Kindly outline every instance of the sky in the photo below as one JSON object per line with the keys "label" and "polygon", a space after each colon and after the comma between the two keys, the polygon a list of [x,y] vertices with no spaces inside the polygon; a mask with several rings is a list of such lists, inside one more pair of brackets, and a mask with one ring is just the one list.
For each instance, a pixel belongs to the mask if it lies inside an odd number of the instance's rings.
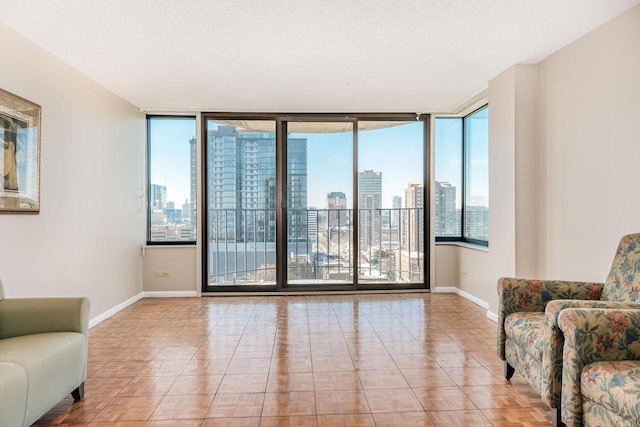
{"label": "sky", "polygon": [[[404,190],[411,182],[422,182],[423,160],[423,121],[376,130],[360,131],[358,137],[358,171],[371,169],[382,174],[382,208],[391,208],[393,196],[401,196],[404,204]],[[151,167],[151,184],[167,185],[167,201],[176,203],[176,208],[181,208],[185,200],[190,198],[190,149],[189,140],[196,135],[196,122],[194,118],[151,119],[150,134],[153,148],[150,153]],[[295,134],[290,136],[307,137],[308,185],[308,207],[326,208],[326,193],[337,191],[346,193],[348,206],[353,202],[353,163],[352,132]],[[435,177],[437,181],[447,181],[457,187],[457,204],[459,208],[461,199],[461,156],[462,120],[440,118],[436,120],[435,137]],[[468,120],[467,135],[479,142],[472,145],[471,180],[476,184],[468,189],[468,200],[473,203],[487,203],[488,175],[484,166],[488,165],[487,146],[488,142],[487,109],[477,113],[477,120]]]}
{"label": "sky", "polygon": [[[401,196],[404,202],[404,190],[411,182],[423,182],[423,121],[384,129],[360,131],[358,137],[358,171],[369,170],[382,173],[382,208],[392,208],[392,196]],[[351,131],[340,133],[314,134],[293,134],[297,137],[306,137],[308,146],[308,184],[307,198],[309,207],[326,208],[326,194],[334,191],[346,193],[348,207],[353,203],[353,135]]]}
{"label": "sky", "polygon": [[190,198],[190,146],[189,141],[196,136],[196,118],[182,118],[178,119],[173,118],[152,119],[149,130],[149,138],[153,145],[150,151],[150,180],[152,184],[167,185],[167,201],[174,202],[176,208],[181,209],[184,202]]}

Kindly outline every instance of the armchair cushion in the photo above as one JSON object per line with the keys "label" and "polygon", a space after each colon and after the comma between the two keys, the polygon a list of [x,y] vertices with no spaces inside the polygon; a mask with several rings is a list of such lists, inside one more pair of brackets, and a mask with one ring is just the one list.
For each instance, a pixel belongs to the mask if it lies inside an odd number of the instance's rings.
{"label": "armchair cushion", "polygon": [[640,361],[636,360],[614,362],[597,362],[587,365],[583,370],[581,376],[581,392],[585,402],[584,406],[585,412],[590,412],[587,417],[593,414],[595,419],[606,419],[611,420],[619,418],[626,421],[631,425],[635,425],[636,421],[640,419],[640,372]]}
{"label": "armchair cushion", "polygon": [[25,424],[29,425],[37,421],[44,411],[56,405],[62,396],[70,393],[84,381],[84,375],[83,368],[86,364],[86,341],[83,334],[74,332],[55,332],[53,333],[34,334],[0,340],[0,354],[3,362],[20,367],[26,375],[26,382],[28,394],[25,400],[27,411],[22,413],[25,418]]}
{"label": "armchair cushion", "polygon": [[544,316],[542,313],[521,312],[511,314],[505,321],[505,332],[508,338],[514,339],[518,342],[523,343],[526,352],[535,357],[538,361],[542,361],[542,355],[544,348],[543,332]]}
{"label": "armchair cushion", "polygon": [[[562,420],[570,426],[581,426],[583,421],[583,395],[586,410],[590,402],[601,408],[589,409],[591,415],[600,410],[597,420],[606,420],[610,415],[605,414],[607,406],[601,406],[601,400],[593,400],[587,397],[582,387],[590,388],[588,396],[602,395],[608,389],[619,394],[613,396],[612,403],[620,397],[620,404],[627,398],[627,385],[621,383],[623,376],[616,375],[614,367],[595,371],[602,366],[595,362],[606,362],[611,365],[615,362],[619,368],[630,371],[637,368],[624,364],[617,364],[621,360],[640,360],[640,310],[599,309],[595,308],[568,308],[559,313],[558,324],[565,336],[562,376]],[[625,380],[635,379],[635,395],[633,405],[637,404],[640,391],[640,386],[637,377],[626,377]],[[617,416],[635,411],[629,408],[623,410],[618,404]],[[604,383],[599,380],[606,378],[611,379],[607,383],[607,388],[602,387]],[[587,376],[586,381],[582,383],[583,371]],[[639,419],[634,417],[633,424]],[[582,370],[589,365],[589,370]],[[606,372],[610,368],[613,372]]]}
{"label": "armchair cushion", "polygon": [[25,371],[20,366],[10,363],[0,361],[0,378],[3,378],[0,382],[0,426],[22,426],[24,417],[26,411],[27,393],[27,377]]}
{"label": "armchair cushion", "polygon": [[601,295],[603,284],[601,283],[548,280],[540,280],[517,278],[501,278],[498,282],[499,305],[498,316],[498,353],[502,360],[506,360],[504,351],[505,347],[506,337],[504,326],[506,318],[513,313],[524,312],[534,312],[543,313],[548,302],[557,299],[598,300]]}

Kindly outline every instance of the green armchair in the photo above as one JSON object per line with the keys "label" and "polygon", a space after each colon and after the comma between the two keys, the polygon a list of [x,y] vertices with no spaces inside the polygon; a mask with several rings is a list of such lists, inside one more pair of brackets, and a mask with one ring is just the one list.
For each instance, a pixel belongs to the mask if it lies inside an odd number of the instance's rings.
{"label": "green armchair", "polygon": [[628,427],[637,426],[640,419],[640,310],[590,309],[566,309],[560,314],[558,322],[565,338],[564,348],[561,411],[562,419],[569,427],[592,426],[607,426]]}
{"label": "green armchair", "polygon": [[89,302],[87,298],[47,298],[5,299],[3,286],[0,280],[0,426],[30,426],[70,392],[75,401],[82,400],[87,365]]}
{"label": "green armchair", "polygon": [[560,417],[562,386],[562,357],[564,337],[558,325],[558,316],[562,310],[571,307],[598,308],[640,308],[640,233],[623,236],[620,242],[609,275],[604,283],[540,280],[512,278],[501,278],[498,282],[499,303],[497,348],[499,357],[505,361],[505,378],[510,379],[516,370],[538,392],[551,409],[551,418],[554,426],[562,424]]}

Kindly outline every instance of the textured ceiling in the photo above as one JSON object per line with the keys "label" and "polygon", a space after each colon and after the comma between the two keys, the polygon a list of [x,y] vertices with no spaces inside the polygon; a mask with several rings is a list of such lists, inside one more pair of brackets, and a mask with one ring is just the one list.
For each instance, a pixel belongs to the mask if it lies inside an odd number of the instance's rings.
{"label": "textured ceiling", "polygon": [[342,112],[451,111],[485,89],[489,80],[514,63],[535,63],[635,4],[640,0],[195,0],[0,0],[0,20],[10,27],[138,107],[147,110],[183,110],[280,112]]}

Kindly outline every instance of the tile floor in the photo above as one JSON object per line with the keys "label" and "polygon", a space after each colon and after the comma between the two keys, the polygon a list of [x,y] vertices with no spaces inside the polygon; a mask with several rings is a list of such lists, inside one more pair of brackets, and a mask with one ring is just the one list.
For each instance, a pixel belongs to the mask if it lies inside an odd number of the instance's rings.
{"label": "tile floor", "polygon": [[516,374],[510,383],[502,377],[502,364],[495,352],[496,324],[487,319],[485,310],[454,294],[412,293],[408,294],[367,294],[351,295],[143,299],[90,330],[88,376],[85,386],[85,401],[74,404],[70,396],[41,418],[35,425],[151,427],[155,426],[492,426],[550,426],[548,409],[532,389]]}

